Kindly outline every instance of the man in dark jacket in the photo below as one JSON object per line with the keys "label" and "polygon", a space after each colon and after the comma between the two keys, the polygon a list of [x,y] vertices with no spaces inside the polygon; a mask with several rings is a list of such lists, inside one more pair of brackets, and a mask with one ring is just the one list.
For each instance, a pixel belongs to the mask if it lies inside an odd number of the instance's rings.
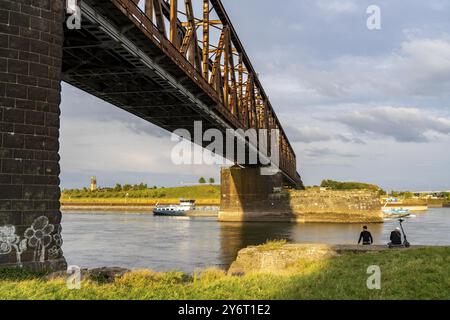
{"label": "man in dark jacket", "polygon": [[367,226],[364,226],[359,238],[358,244],[360,244],[362,240],[363,245],[369,245],[373,244],[373,239],[371,233],[366,229],[368,229]]}
{"label": "man in dark jacket", "polygon": [[390,244],[395,246],[402,245],[402,237],[400,228],[396,228],[395,230],[391,232],[390,239],[391,243]]}

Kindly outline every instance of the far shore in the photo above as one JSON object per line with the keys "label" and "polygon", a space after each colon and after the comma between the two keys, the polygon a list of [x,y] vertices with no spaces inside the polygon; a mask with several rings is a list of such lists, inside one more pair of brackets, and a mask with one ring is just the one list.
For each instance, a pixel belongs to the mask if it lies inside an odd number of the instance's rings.
{"label": "far shore", "polygon": [[[138,199],[116,198],[79,198],[71,199],[63,198],[59,201],[61,202],[62,209],[74,207],[87,208],[93,208],[93,209],[101,207],[110,208],[110,207],[116,209],[122,207],[131,209],[136,208],[153,209],[157,205],[163,205],[178,204],[180,200],[179,198],[177,199],[166,198],[162,199],[144,199],[146,198]],[[220,199],[192,199],[196,201],[196,205],[201,207],[204,206],[220,206]]]}
{"label": "far shore", "polygon": [[[151,214],[156,205],[178,204],[179,200],[169,199],[152,200],[134,199],[131,201],[124,199],[88,199],[93,201],[73,201],[61,200],[61,209],[62,213],[73,212],[127,212]],[[204,199],[199,200],[201,201],[197,201],[197,208],[202,209],[188,212],[187,216],[196,217],[217,217],[219,209],[220,203],[219,201]]]}

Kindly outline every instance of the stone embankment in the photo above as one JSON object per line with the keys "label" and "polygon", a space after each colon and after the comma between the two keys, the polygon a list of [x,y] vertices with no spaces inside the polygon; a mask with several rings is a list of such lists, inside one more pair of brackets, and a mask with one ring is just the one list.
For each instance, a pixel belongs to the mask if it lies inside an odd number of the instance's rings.
{"label": "stone embankment", "polygon": [[288,195],[290,208],[297,222],[313,222],[336,223],[383,223],[383,216],[378,192],[369,190],[353,190],[345,191],[323,190],[290,191]]}

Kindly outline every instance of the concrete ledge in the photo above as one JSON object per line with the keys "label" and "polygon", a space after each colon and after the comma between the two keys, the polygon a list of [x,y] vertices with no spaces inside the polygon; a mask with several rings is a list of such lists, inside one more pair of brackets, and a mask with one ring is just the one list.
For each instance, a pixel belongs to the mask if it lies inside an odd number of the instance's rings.
{"label": "concrete ledge", "polygon": [[288,269],[291,266],[301,261],[318,261],[327,259],[338,256],[345,253],[357,253],[378,252],[390,250],[408,250],[420,248],[424,248],[427,246],[414,246],[409,248],[391,249],[384,245],[365,246],[359,245],[337,245],[315,244],[287,244],[276,247],[276,243],[273,247],[265,248],[265,246],[253,246],[240,250],[236,259],[230,267],[228,273],[233,275],[251,272],[277,272]]}

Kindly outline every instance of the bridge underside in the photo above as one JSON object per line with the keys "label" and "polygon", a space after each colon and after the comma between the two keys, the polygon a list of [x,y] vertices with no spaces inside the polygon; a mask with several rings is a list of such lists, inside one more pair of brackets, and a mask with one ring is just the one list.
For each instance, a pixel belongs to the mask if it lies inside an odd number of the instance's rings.
{"label": "bridge underside", "polygon": [[[143,31],[142,27],[135,24],[110,0],[83,0],[82,5],[82,26],[80,30],[65,30],[62,75],[64,81],[99,98],[171,132],[180,129],[188,130],[193,140],[195,138],[194,123],[201,120],[203,132],[210,129],[218,129],[225,138],[227,129],[245,129],[235,116],[217,100],[217,94],[204,79],[199,76],[196,71],[171,44],[165,46],[165,39],[152,37],[152,41]],[[235,150],[241,146],[246,149],[246,159],[248,160],[250,152],[258,153],[258,147],[252,146],[246,139],[235,138]],[[303,187],[300,177],[296,174],[283,174],[284,184],[296,187]],[[227,158],[228,150],[215,150],[215,153]],[[194,142],[206,148],[211,142],[200,140]],[[232,162],[237,159],[228,157]]]}
{"label": "bridge underside", "polygon": [[96,0],[95,10],[87,4],[83,5],[82,28],[78,30],[65,30],[63,69],[63,80],[97,97],[171,132],[180,128],[193,130],[194,121],[203,121],[204,129],[215,128],[223,128],[226,121],[213,112],[217,106],[212,99],[208,97],[204,90],[189,78],[184,70],[177,65],[170,56],[154,43],[137,27],[109,0]]}

